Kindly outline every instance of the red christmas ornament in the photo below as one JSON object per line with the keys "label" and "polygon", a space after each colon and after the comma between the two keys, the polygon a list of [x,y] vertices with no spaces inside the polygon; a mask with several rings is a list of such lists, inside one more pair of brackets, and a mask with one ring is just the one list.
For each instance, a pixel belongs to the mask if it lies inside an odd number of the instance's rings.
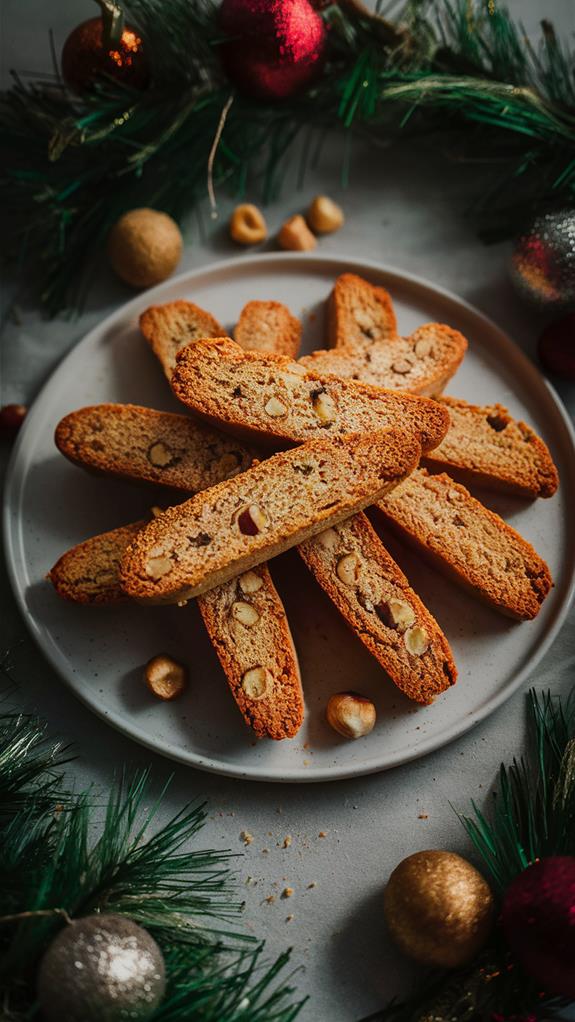
{"label": "red christmas ornament", "polygon": [[546,327],[539,338],[538,347],[539,358],[544,367],[550,372],[575,381],[575,311]]}
{"label": "red christmas ornament", "polygon": [[219,13],[219,25],[226,38],[220,49],[225,71],[242,92],[265,101],[287,99],[310,84],[321,71],[326,40],[326,31],[322,19],[308,0],[223,0]]}
{"label": "red christmas ornament", "polygon": [[62,75],[69,86],[79,91],[87,89],[98,76],[110,76],[128,86],[142,90],[149,82],[149,66],[143,42],[134,27],[124,24],[123,12],[113,0],[96,0],[102,10],[101,16],[83,22],[69,35],[63,47],[61,61]]}
{"label": "red christmas ornament", "polygon": [[27,411],[26,405],[18,404],[10,404],[3,406],[0,410],[0,438],[12,440],[16,435],[24,421]]}
{"label": "red christmas ornament", "polygon": [[502,922],[505,935],[512,950],[525,970],[548,993],[575,998],[575,856],[558,856],[543,859],[532,865],[519,875],[506,892],[502,910]]}

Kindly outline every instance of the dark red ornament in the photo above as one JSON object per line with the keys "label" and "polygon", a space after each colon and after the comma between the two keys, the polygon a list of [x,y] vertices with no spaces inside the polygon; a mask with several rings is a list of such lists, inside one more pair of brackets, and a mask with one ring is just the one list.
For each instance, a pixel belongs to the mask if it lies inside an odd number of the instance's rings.
{"label": "dark red ornament", "polygon": [[524,969],[546,993],[575,998],[575,856],[558,856],[543,859],[530,866],[516,878],[506,892],[502,910],[502,924],[507,941]]}
{"label": "dark red ornament", "polygon": [[148,61],[143,42],[136,29],[124,23],[123,12],[113,0],[97,0],[102,10],[101,16],[83,22],[69,35],[63,47],[61,61],[62,75],[69,86],[79,91],[89,88],[96,78],[106,76],[111,77],[129,87],[143,89],[148,83],[150,74]]}
{"label": "dark red ornament", "polygon": [[575,311],[560,319],[545,328],[540,336],[538,344],[538,352],[540,360],[547,371],[571,380],[575,380]]}
{"label": "dark red ornament", "polygon": [[3,439],[13,439],[21,426],[27,413],[27,407],[21,404],[9,404],[4,406],[0,410],[0,437]]}
{"label": "dark red ornament", "polygon": [[219,13],[219,26],[227,40],[221,46],[221,56],[226,73],[242,92],[263,100],[278,100],[287,99],[311,84],[321,71],[326,41],[326,30],[322,19],[308,0],[223,0]]}

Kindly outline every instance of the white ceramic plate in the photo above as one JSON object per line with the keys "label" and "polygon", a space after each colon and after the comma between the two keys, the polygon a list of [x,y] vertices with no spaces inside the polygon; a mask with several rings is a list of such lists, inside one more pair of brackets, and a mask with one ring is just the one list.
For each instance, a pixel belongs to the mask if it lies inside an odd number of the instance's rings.
{"label": "white ceramic plate", "polygon": [[[181,762],[232,776],[303,782],[335,779],[377,771],[416,758],[447,743],[490,714],[528,678],[563,622],[573,585],[575,556],[573,536],[567,532],[568,508],[575,506],[574,433],[553,391],[516,346],[489,320],[454,296],[415,277],[363,261],[278,254],[232,260],[177,277],[133,300],[86,336],[56,370],[29,413],[15,450],[7,485],[5,531],[8,561],[14,590],[32,634],[63,679],[84,702],[107,721],[142,744]],[[88,609],[61,602],[44,579],[47,571],[63,551],[87,537],[140,517],[162,495],[124,482],[87,475],[60,456],[51,439],[58,420],[72,409],[102,401],[131,402],[169,410],[177,408],[165,379],[137,330],[138,315],[149,304],[187,297],[207,309],[231,329],[244,303],[252,298],[283,300],[304,322],[304,351],[323,346],[323,304],[337,275],[349,269],[389,288],[396,305],[400,330],[405,334],[427,320],[445,321],[467,335],[471,348],[448,392],[476,402],[500,402],[535,427],[550,445],[561,472],[561,489],[554,499],[529,503],[486,495],[485,499],[532,542],[549,563],[556,586],[535,622],[515,624],[464,594],[398,544],[385,540],[450,640],[459,670],[459,683],[429,707],[419,708],[400,695],[374,660],[348,630],[293,551],[275,560],[271,568],[285,602],[299,653],[307,705],[306,722],[296,739],[279,743],[255,740],[239,715],[193,604],[185,608],[128,606]],[[344,742],[324,722],[324,707],[330,693],[353,688],[373,698],[378,708],[376,730],[359,742]],[[184,699],[162,704],[150,697],[141,680],[142,664],[162,650],[190,664],[192,680]]]}

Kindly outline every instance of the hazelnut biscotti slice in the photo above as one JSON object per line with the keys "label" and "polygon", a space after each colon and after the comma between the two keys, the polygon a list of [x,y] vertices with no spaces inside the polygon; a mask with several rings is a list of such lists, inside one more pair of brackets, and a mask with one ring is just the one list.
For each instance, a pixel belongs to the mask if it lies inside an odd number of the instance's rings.
{"label": "hazelnut biscotti slice", "polygon": [[437,567],[473,594],[508,616],[518,619],[532,619],[537,615],[553,584],[548,567],[531,545],[499,516],[486,508],[461,485],[456,483],[446,474],[431,475],[424,469],[418,469],[402,485],[376,504],[387,523],[403,538],[413,545]]}
{"label": "hazelnut biscotti slice", "polygon": [[443,397],[439,399],[449,410],[451,425],[445,437],[438,446],[424,458],[424,463],[435,471],[442,470],[455,473],[460,481],[528,497],[550,497],[556,492],[559,482],[558,473],[547,446],[534,430],[523,422],[512,418],[506,408],[498,404],[479,406],[451,397]]}
{"label": "hazelnut biscotti slice", "polygon": [[355,379],[364,383],[388,389],[433,397],[440,394],[459,366],[467,349],[467,341],[461,333],[443,324],[431,323],[420,327],[408,337],[391,337],[384,341],[374,341],[370,346],[358,349],[344,348],[316,351],[299,359],[299,363],[315,373]]}
{"label": "hazelnut biscotti slice", "polygon": [[360,513],[300,545],[298,549],[304,561],[354,632],[389,675],[397,687],[409,698],[420,703],[426,704],[456,682],[457,672],[449,645],[438,624],[409,585],[407,578],[387,551],[365,515]]}
{"label": "hazelnut biscotti slice", "polygon": [[429,399],[403,394],[399,394],[337,378],[324,378],[279,355],[245,352],[229,338],[201,340],[180,353],[171,382],[175,395],[197,414],[212,423],[240,434],[275,444],[299,443],[317,436],[343,436],[352,432],[369,431],[398,426],[420,434],[423,451],[434,448],[445,435],[449,424],[449,415],[445,407]]}
{"label": "hazelnut biscotti slice", "polygon": [[80,409],[67,415],[56,427],[55,441],[59,450],[71,461],[93,471],[168,486],[191,493],[208,488],[247,469],[252,463],[254,454],[229,436],[216,431],[188,416],[158,411],[136,405],[103,404]]}
{"label": "hazelnut biscotti slice", "polygon": [[384,288],[372,285],[364,279],[352,273],[346,273],[338,276],[328,301],[328,344],[332,347],[358,351],[372,346],[374,342],[389,340],[397,337],[397,324],[391,296]]}
{"label": "hazelnut biscotti slice", "polygon": [[[246,722],[258,735],[281,739],[294,737],[303,721],[304,705],[299,666],[285,610],[265,564],[253,569],[198,598],[198,605],[210,638],[216,650],[235,700]],[[47,575],[61,598],[77,603],[107,605],[128,599],[120,585],[119,564],[128,546],[144,525],[142,521],[91,538],[66,552]]]}
{"label": "hazelnut biscotti slice", "polygon": [[[299,320],[291,314],[290,310],[283,304],[275,301],[259,301],[255,300],[246,304],[242,310],[234,331],[234,338],[243,349],[248,350],[278,353],[295,359],[300,348],[302,328]],[[221,336],[212,334],[209,336]]]}
{"label": "hazelnut biscotti slice", "polygon": [[332,439],[317,439],[276,455],[237,476],[196,495],[177,507],[167,509],[136,536],[121,564],[121,583],[128,595],[147,603],[179,602],[205,592],[340,521],[379,499],[417,466],[421,452],[420,442],[404,428]]}
{"label": "hazelnut biscotti slice", "polygon": [[183,299],[172,302],[150,307],[140,316],[139,324],[141,332],[162,364],[165,374],[169,380],[175,364],[177,353],[182,348],[200,338],[212,336],[220,336],[225,332],[218,322],[212,315],[191,302]]}

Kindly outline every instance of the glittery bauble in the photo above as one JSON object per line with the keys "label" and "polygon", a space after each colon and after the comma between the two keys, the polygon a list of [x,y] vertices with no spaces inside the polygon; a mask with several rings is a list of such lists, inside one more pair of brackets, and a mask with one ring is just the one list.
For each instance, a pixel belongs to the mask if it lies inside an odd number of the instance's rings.
{"label": "glittery bauble", "polygon": [[321,71],[326,39],[325,25],[308,0],[223,0],[219,13],[219,26],[226,38],[221,47],[222,62],[229,77],[245,94],[264,100],[276,100],[287,99],[310,84]]}
{"label": "glittery bauble", "polygon": [[547,311],[557,311],[575,308],[575,211],[565,211],[546,214],[536,219],[515,242],[511,260],[511,277],[519,293],[535,306]]}
{"label": "glittery bauble", "polygon": [[143,42],[135,28],[125,24],[118,42],[110,47],[103,46],[104,23],[99,16],[81,23],[68,37],[63,47],[61,61],[62,74],[67,84],[74,89],[82,90],[92,85],[96,77],[103,76],[110,76],[128,86],[142,90],[148,83],[150,77],[148,60],[144,48]]}
{"label": "glittery bauble", "polygon": [[570,380],[575,380],[575,311],[552,323],[545,328],[540,336],[538,344],[538,355],[544,367],[550,372]]}
{"label": "glittery bauble", "polygon": [[118,915],[102,914],[79,919],[62,930],[49,947],[41,961],[38,979],[38,998],[43,1017],[51,1022],[145,1022],[155,1011],[163,998],[165,987],[165,968],[162,953],[149,933],[131,920]]}
{"label": "glittery bauble", "polygon": [[514,880],[505,895],[502,911],[502,924],[507,941],[526,972],[548,993],[575,999],[575,856],[558,856],[543,859],[530,866]]}
{"label": "glittery bauble", "polygon": [[404,953],[419,962],[445,968],[453,968],[466,963],[481,949],[489,933],[493,919],[493,898],[489,887],[479,872],[467,861],[455,853],[429,850],[416,853],[403,860],[391,875],[384,894],[384,914],[391,935]]}

